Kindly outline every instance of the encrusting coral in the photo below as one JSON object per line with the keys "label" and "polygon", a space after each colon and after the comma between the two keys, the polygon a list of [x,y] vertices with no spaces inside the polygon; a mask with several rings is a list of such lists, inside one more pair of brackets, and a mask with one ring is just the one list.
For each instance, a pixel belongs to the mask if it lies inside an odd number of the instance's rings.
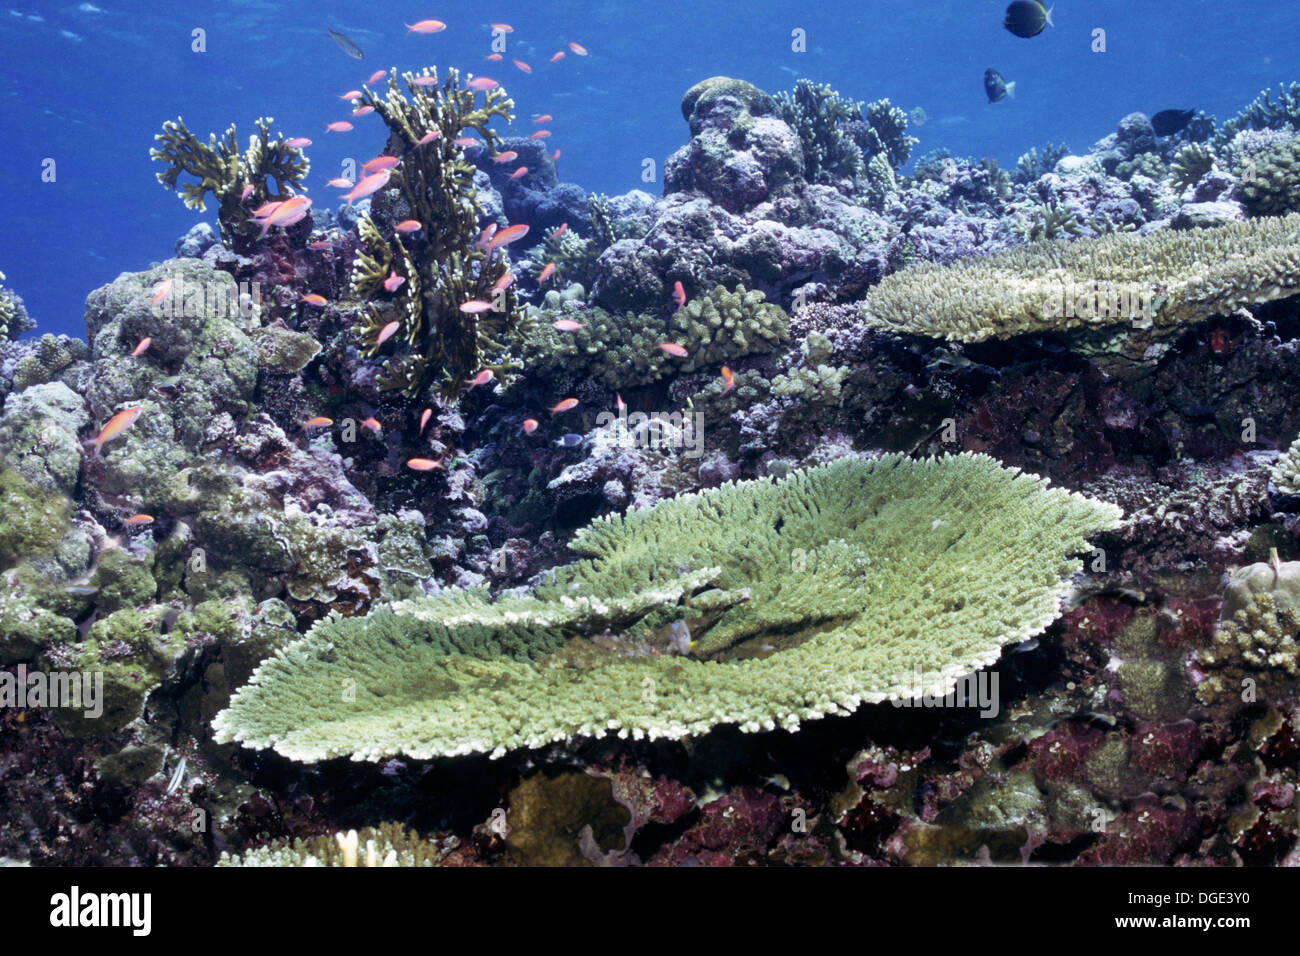
{"label": "encrusting coral", "polygon": [[925,263],[889,276],[869,293],[862,308],[866,324],[882,330],[967,342],[1009,338],[1020,334],[1132,323],[1141,327],[1171,328],[1199,322],[1214,315],[1229,315],[1240,307],[1290,297],[1300,290],[1300,213],[1188,231],[1166,231],[1147,236],[1119,233],[1067,243],[1044,242],[946,266]]}
{"label": "encrusting coral", "polygon": [[[309,162],[301,150],[287,145],[282,133],[271,141],[270,126],[275,120],[268,117],[257,120],[258,133],[250,138],[248,147],[241,155],[238,146],[236,127],[232,124],[220,140],[211,133],[207,144],[202,143],[179,119],[165,122],[162,132],[154,137],[161,145],[150,150],[151,159],[166,163],[168,168],[157,174],[159,182],[180,195],[188,208],[205,211],[208,192],[218,201],[218,217],[223,243],[236,248],[236,238],[249,240],[258,229],[251,219],[251,211],[270,200],[281,201],[291,198],[302,188],[309,170]],[[180,183],[181,175],[192,176],[197,182]],[[274,191],[268,190],[268,179],[274,180]]]}
{"label": "encrusting coral", "polygon": [[[451,68],[440,85],[436,70],[402,74],[411,98],[401,93],[396,75],[390,75],[386,95],[382,97],[367,89],[353,104],[371,106],[390,129],[388,152],[402,159],[390,172],[385,188],[401,195],[391,203],[395,219],[412,219],[424,225],[415,232],[400,234],[368,215],[360,220],[361,243],[350,287],[354,297],[380,300],[357,329],[367,357],[387,356],[379,382],[382,390],[399,390],[412,397],[435,383],[447,397],[456,395],[470,378],[486,367],[502,373],[506,340],[519,317],[513,287],[496,292],[493,287],[509,270],[506,258],[476,245],[481,208],[473,185],[475,168],[455,141],[473,129],[495,153],[501,138],[487,125],[495,118],[511,121],[513,103],[499,86],[485,91],[483,105],[476,105],[476,92],[462,87],[459,71]],[[494,307],[477,315],[461,311],[461,305],[474,300],[490,302]],[[393,320],[400,324],[389,345],[378,342],[381,331]],[[405,280],[389,293],[382,283],[392,274]]]}
{"label": "encrusting coral", "polygon": [[219,741],[273,748],[294,760],[311,761],[347,754],[358,760],[492,752],[617,732],[621,736],[683,738],[731,723],[746,731],[798,727],[801,721],[853,710],[863,703],[948,693],[966,673],[996,661],[1004,645],[1036,635],[1056,617],[1088,536],[1116,525],[1120,510],[1002,467],[988,456],[966,454],[918,461],[894,454],[877,460],[845,459],[779,479],[742,482],[592,522],[571,543],[584,560],[558,569],[531,597],[487,600],[461,591],[378,609],[365,618],[325,618],[304,638],[265,661],[213,723]]}

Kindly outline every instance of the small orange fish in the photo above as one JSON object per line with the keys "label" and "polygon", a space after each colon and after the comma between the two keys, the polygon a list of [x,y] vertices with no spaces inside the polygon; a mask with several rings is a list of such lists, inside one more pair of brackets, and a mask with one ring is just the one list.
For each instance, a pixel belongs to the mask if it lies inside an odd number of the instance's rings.
{"label": "small orange fish", "polygon": [[570,410],[576,407],[579,403],[578,399],[570,397],[561,401],[549,409],[552,415]]}
{"label": "small orange fish", "polygon": [[126,519],[122,522],[123,526],[131,527],[150,524],[155,520],[151,515],[140,513],[142,514],[136,514]]}
{"label": "small orange fish", "polygon": [[377,419],[372,416],[365,419],[361,422],[361,426],[376,433],[382,431],[382,425]]}
{"label": "small orange fish", "polygon": [[494,374],[491,369],[484,369],[477,374],[471,381],[469,386],[471,391],[475,387],[485,385],[492,381]]}
{"label": "small orange fish", "polygon": [[430,471],[436,469],[440,469],[445,470],[445,466],[441,462],[425,458],[411,458],[406,463],[409,468],[416,471]]}
{"label": "small orange fish", "polygon": [[469,81],[466,85],[468,89],[478,92],[484,92],[493,89],[499,85],[497,81],[488,77],[475,77]]}
{"label": "small orange fish", "polygon": [[671,342],[663,342],[657,346],[667,354],[677,357],[687,357],[688,351],[679,344]]}
{"label": "small orange fish", "polygon": [[627,407],[625,401],[621,398],[621,394],[616,392],[616,408],[620,413],[624,411]]}
{"label": "small orange fish", "polygon": [[308,248],[314,250],[327,250],[332,248],[332,243],[328,241],[316,241],[308,244]]}
{"label": "small orange fish", "polygon": [[327,186],[332,188],[351,189],[355,184],[354,182],[344,177],[337,177],[327,181]]}
{"label": "small orange fish", "polygon": [[546,265],[538,276],[537,281],[539,284],[546,281],[555,271],[556,267],[554,261]]}
{"label": "small orange fish", "polygon": [[312,140],[305,137],[296,137],[285,141],[285,145],[290,148],[303,148],[312,145]]}
{"label": "small orange fish", "polygon": [[568,319],[561,319],[553,322],[553,327],[562,332],[575,332],[585,327],[583,323]]}
{"label": "small orange fish", "polygon": [[570,50],[576,54],[582,56],[587,56],[588,52],[582,45],[571,41],[568,45]]}
{"label": "small orange fish", "polygon": [[471,300],[464,303],[459,306],[460,311],[470,314],[480,314],[492,309],[492,304],[482,300]]}
{"label": "small orange fish", "polygon": [[431,408],[425,408],[421,415],[419,427],[419,433],[422,433],[430,418],[432,413]]}
{"label": "small orange fish", "polygon": [[[363,95],[361,90],[350,90],[339,96],[339,99],[345,101],[349,101],[356,98],[359,98]],[[383,76],[382,72],[378,75]]]}
{"label": "small orange fish", "polygon": [[519,167],[509,178],[513,180],[517,180],[528,174],[528,167],[524,166],[525,167]]}
{"label": "small orange fish", "polygon": [[383,285],[386,291],[394,292],[406,281],[405,277],[390,272],[390,275],[383,281]]}
{"label": "small orange fish", "polygon": [[86,443],[93,446],[91,457],[96,456],[107,442],[118,436],[135,422],[142,410],[140,407],[131,407],[123,410],[113,415],[96,437]]}
{"label": "small orange fish", "polygon": [[417,145],[426,145],[439,138],[441,134],[439,130],[433,130],[423,135],[417,142]]}
{"label": "small orange fish", "polygon": [[554,153],[551,158],[552,158],[552,162],[557,162],[561,155],[561,151],[557,148]]}
{"label": "small orange fish", "polygon": [[568,226],[567,222],[563,222],[555,231],[552,235],[553,238],[558,238],[564,235],[567,231]]}
{"label": "small orange fish", "polygon": [[270,215],[273,212],[282,204],[282,201],[269,201],[251,212],[254,218],[263,218]]}
{"label": "small orange fish", "polygon": [[513,28],[511,25],[504,23],[492,23],[490,25],[493,30],[508,34],[513,33]]}
{"label": "small orange fish", "polygon": [[517,59],[512,61],[515,66],[523,72],[530,75],[533,72],[531,66],[525,62]]}
{"label": "small orange fish", "polygon": [[436,78],[432,76],[422,76],[413,78],[410,82],[413,86],[424,87],[429,87],[437,84]]}
{"label": "small orange fish", "polygon": [[518,158],[518,152],[511,150],[507,150],[492,157],[493,161],[497,163],[504,163],[511,162]]}
{"label": "small orange fish", "polygon": [[488,243],[488,250],[491,251],[516,241],[524,237],[529,232],[529,226],[525,224],[517,224],[495,232]]}
{"label": "small orange fish", "polygon": [[154,290],[154,294],[150,301],[154,303],[160,302],[164,299],[171,293],[174,283],[173,278],[167,278],[160,283]]}
{"label": "small orange fish", "polygon": [[551,136],[551,132],[548,130],[539,130],[531,134],[529,138],[535,140],[544,139]]}
{"label": "small orange fish", "polygon": [[493,293],[501,291],[510,286],[514,282],[514,277],[512,273],[507,271],[493,284],[492,289]]}
{"label": "small orange fish", "polygon": [[434,19],[419,20],[416,24],[404,24],[410,32],[422,34],[431,34],[440,32],[446,29],[446,25],[444,22]]}
{"label": "small orange fish", "polygon": [[549,62],[554,63],[558,62],[565,57],[565,53],[563,51],[559,51],[551,57]]}
{"label": "small orange fish", "polygon": [[248,184],[241,190],[240,197],[241,201],[245,200],[252,193],[255,188],[253,184]]}
{"label": "small orange fish", "polygon": [[369,78],[367,82],[369,84],[373,84],[384,78],[387,72],[386,70],[376,70]]}
{"label": "small orange fish", "polygon": [[399,164],[399,159],[394,156],[383,155],[373,158],[362,165],[362,170],[369,173],[393,168]]}
{"label": "small orange fish", "polygon": [[409,233],[423,229],[422,223],[416,220],[404,220],[393,227],[396,232]]}
{"label": "small orange fish", "polygon": [[143,337],[140,341],[131,353],[130,352],[131,357],[138,357],[148,350],[151,344],[151,337]]}
{"label": "small orange fish", "polygon": [[301,296],[300,300],[301,302],[313,305],[320,306],[327,304],[327,300],[320,294],[311,293]]}
{"label": "small orange fish", "polygon": [[369,175],[360,180],[345,197],[349,206],[355,200],[364,198],[385,187],[390,179],[391,173],[388,169]]}
{"label": "small orange fish", "polygon": [[539,125],[543,123],[548,122],[553,120],[553,116],[550,114],[545,114],[541,116],[534,119],[533,122],[535,125]]}
{"label": "small orange fish", "polygon": [[352,124],[345,121],[337,121],[326,125],[327,131],[338,132],[343,132],[350,131],[354,128]]}
{"label": "small orange fish", "polygon": [[539,423],[536,419],[528,418],[523,421],[522,426],[525,434],[531,434],[538,428]]}
{"label": "small orange fish", "polygon": [[456,146],[463,148],[476,145],[478,141],[472,137],[459,137],[453,141]]}
{"label": "small orange fish", "polygon": [[303,423],[302,427],[305,429],[310,428],[327,427],[333,425],[333,420],[327,417],[321,416],[316,416]]}
{"label": "small orange fish", "polygon": [[364,105],[356,108],[351,114],[354,118],[364,116],[374,112],[374,107],[369,105]]}
{"label": "small orange fish", "polygon": [[492,62],[501,62],[503,58],[502,54],[498,53],[493,53],[485,56],[485,59]]}
{"label": "small orange fish", "polygon": [[674,285],[674,290],[673,297],[679,308],[684,306],[687,301],[687,296],[681,281],[677,280]]}
{"label": "small orange fish", "polygon": [[484,230],[476,244],[482,248],[486,248],[489,242],[499,227],[496,223],[490,223]]}
{"label": "small orange fish", "polygon": [[734,374],[730,368],[724,365],[720,370],[720,374],[725,384],[720,394],[725,394],[734,387]]}
{"label": "small orange fish", "polygon": [[376,347],[380,346],[390,338],[398,331],[400,324],[398,321],[391,321],[380,330],[375,343]]}

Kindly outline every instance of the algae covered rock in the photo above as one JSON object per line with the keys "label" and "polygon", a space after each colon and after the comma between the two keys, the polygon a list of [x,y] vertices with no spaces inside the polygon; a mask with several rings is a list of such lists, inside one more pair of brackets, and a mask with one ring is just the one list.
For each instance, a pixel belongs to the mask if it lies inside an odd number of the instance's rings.
{"label": "algae covered rock", "polygon": [[70,502],[61,495],[43,488],[28,480],[0,457],[0,570],[9,567],[25,556],[42,554],[52,551],[63,536],[68,526]]}
{"label": "algae covered rock", "polygon": [[83,399],[62,382],[57,381],[34,385],[8,397],[0,414],[0,454],[16,472],[40,487],[70,495],[76,485],[83,454],[78,434],[90,421]]}
{"label": "algae covered rock", "polygon": [[1003,468],[989,457],[965,455],[920,461],[893,455],[874,461],[845,459],[784,478],[737,483],[591,523],[571,543],[587,559],[558,570],[530,596],[487,600],[463,591],[374,611],[366,618],[327,617],[300,640],[265,662],[213,723],[219,741],[273,748],[292,759],[311,761],[347,754],[358,760],[504,751],[614,732],[621,736],[682,738],[728,723],[753,732],[853,710],[863,703],[949,692],[963,674],[996,661],[1004,645],[1026,639],[1054,620],[1087,537],[1118,523],[1118,509],[1048,486],[1042,479]]}

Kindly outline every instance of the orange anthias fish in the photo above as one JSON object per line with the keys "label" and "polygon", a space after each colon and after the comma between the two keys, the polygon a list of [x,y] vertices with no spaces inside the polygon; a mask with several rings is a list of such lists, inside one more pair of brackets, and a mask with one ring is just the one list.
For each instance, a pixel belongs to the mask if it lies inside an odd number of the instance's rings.
{"label": "orange anthias fish", "polygon": [[93,447],[91,454],[92,458],[98,455],[104,444],[121,434],[136,421],[142,411],[141,407],[131,407],[123,410],[112,416],[97,436],[85,444]]}
{"label": "orange anthias fish", "polygon": [[552,162],[557,162],[561,155],[561,151],[557,148],[554,153],[551,158],[552,158]]}
{"label": "orange anthias fish", "polygon": [[151,524],[155,519],[151,515],[140,513],[127,518],[122,522],[124,526],[130,527]]}
{"label": "orange anthias fish", "polygon": [[529,139],[538,140],[548,138],[552,133],[548,130],[542,129],[544,130],[539,130],[530,135]]}
{"label": "orange anthias fish", "polygon": [[535,125],[539,125],[543,123],[552,121],[554,117],[550,114],[545,114],[534,119],[533,122]]}
{"label": "orange anthias fish", "polygon": [[508,34],[513,33],[513,27],[506,23],[492,23],[490,25],[493,30]]}
{"label": "orange anthias fish", "polygon": [[528,418],[522,422],[523,431],[527,434],[531,434],[539,427],[539,423],[536,419]]}
{"label": "orange anthias fish", "polygon": [[431,34],[440,32],[446,29],[446,23],[435,19],[426,19],[413,24],[404,24],[410,32],[422,34]]}
{"label": "orange anthias fish", "polygon": [[673,298],[679,307],[683,307],[687,301],[687,296],[681,281],[677,280],[674,285],[674,289]]}
{"label": "orange anthias fish", "polygon": [[441,134],[439,130],[433,130],[423,135],[417,142],[417,145],[421,146],[430,143],[439,138]]}
{"label": "orange anthias fish", "polygon": [[436,469],[446,470],[440,459],[437,461],[425,458],[411,458],[406,463],[409,468],[416,471],[428,471]]}
{"label": "orange anthias fish", "polygon": [[621,398],[621,394],[616,392],[616,408],[620,413],[624,411],[627,407],[625,401]]}
{"label": "orange anthias fish", "polygon": [[506,150],[492,157],[492,160],[497,163],[504,163],[511,162],[518,158],[518,152],[511,150]]}
{"label": "orange anthias fish", "polygon": [[552,235],[552,238],[558,238],[564,235],[567,231],[568,226],[567,222],[563,222],[555,231]]}
{"label": "orange anthias fish", "polygon": [[373,106],[367,105],[363,105],[354,109],[351,115],[354,117],[359,117],[367,115],[375,111]]}
{"label": "orange anthias fish", "polygon": [[558,62],[565,57],[565,53],[563,51],[559,51],[551,57],[549,62],[554,63]]}
{"label": "orange anthias fish", "polygon": [[349,205],[356,200],[364,198],[385,187],[390,179],[391,172],[387,170],[382,171],[368,175],[358,182],[354,188],[344,197]]}
{"label": "orange anthias fish", "polygon": [[345,121],[338,121],[327,124],[326,130],[332,132],[344,132],[353,130],[354,126],[350,123]]}
{"label": "orange anthias fish", "polygon": [[467,88],[474,91],[487,91],[499,86],[498,82],[488,77],[475,77],[466,84]]}
{"label": "orange anthias fish", "polygon": [[578,399],[570,397],[562,400],[554,406],[548,409],[552,415],[568,411],[576,407],[579,403]]}
{"label": "orange anthias fish", "polygon": [[259,238],[265,235],[270,228],[277,226],[284,228],[291,226],[304,219],[312,203],[311,198],[304,196],[295,196],[278,204],[270,213],[263,218],[254,217],[254,221],[258,222],[261,227]]}
{"label": "orange anthias fish", "polygon": [[248,196],[252,193],[255,188],[253,184],[248,184],[241,189],[240,198],[241,201],[246,200]]}
{"label": "orange anthias fish", "polygon": [[725,394],[734,387],[734,374],[730,368],[725,365],[721,367],[720,374],[725,384],[721,394]]}
{"label": "orange anthias fish", "polygon": [[140,341],[131,353],[130,352],[131,357],[138,357],[148,350],[151,344],[151,337],[143,337]]}
{"label": "orange anthias fish", "polygon": [[553,327],[562,332],[575,332],[584,328],[584,324],[575,320],[565,319],[553,321]]}
{"label": "orange anthias fish", "polygon": [[582,56],[587,56],[588,52],[582,45],[571,41],[568,45],[570,50],[576,54]]}
{"label": "orange anthias fish", "polygon": [[422,433],[430,418],[432,413],[431,408],[425,408],[421,415],[418,433]]}
{"label": "orange anthias fish", "polygon": [[517,180],[528,174],[528,167],[522,166],[517,169],[509,178],[513,180]]}
{"label": "orange anthias fish", "polygon": [[[388,71],[385,70],[377,70],[368,79],[368,84],[373,84],[384,77]],[[358,95],[360,95],[358,91]]]}
{"label": "orange anthias fish", "polygon": [[538,276],[537,281],[539,284],[546,281],[555,271],[556,266],[554,262],[551,262],[546,265]]}
{"label": "orange anthias fish", "polygon": [[478,142],[474,137],[458,137],[453,141],[456,146],[463,148],[476,145]]}
{"label": "orange anthias fish", "polygon": [[398,331],[400,324],[398,321],[391,321],[380,330],[375,343],[376,347],[380,346],[390,338]]}
{"label": "orange anthias fish", "polygon": [[373,158],[362,165],[362,171],[369,173],[392,169],[400,163],[399,157],[384,155]]}
{"label": "orange anthias fish", "polygon": [[406,281],[405,277],[393,273],[389,273],[391,274],[383,281],[383,285],[386,291],[393,292],[397,290]]}
{"label": "orange anthias fish", "polygon": [[351,189],[355,184],[354,182],[344,177],[337,177],[327,181],[327,186],[334,188]]}
{"label": "orange anthias fish", "polygon": [[492,307],[491,303],[481,300],[471,300],[464,303],[459,306],[460,311],[469,314],[480,314],[489,311]]}
{"label": "orange anthias fish", "polygon": [[[359,98],[363,95],[361,90],[349,90],[339,97],[340,100],[349,101],[355,98]],[[382,72],[377,75],[383,76]]]}
{"label": "orange anthias fish", "polygon": [[312,140],[305,137],[297,137],[285,141],[285,146],[292,148],[303,148],[312,145]]}
{"label": "orange anthias fish", "polygon": [[507,271],[493,284],[492,289],[493,293],[501,291],[510,286],[514,282],[514,277],[512,273]]}
{"label": "orange anthias fish", "polygon": [[502,54],[498,53],[493,53],[485,56],[488,61],[497,62],[501,62],[503,58]]}
{"label": "orange anthias fish", "polygon": [[494,222],[487,225],[476,244],[482,248],[487,248],[488,243],[497,230],[499,226]]}
{"label": "orange anthias fish", "polygon": [[394,225],[394,231],[404,233],[411,233],[423,229],[422,223],[416,220],[406,220]]}
{"label": "orange anthias fish", "polygon": [[170,294],[174,285],[174,280],[171,278],[167,278],[160,283],[154,290],[154,294],[150,301],[154,303],[160,302]]}
{"label": "orange anthias fish", "polygon": [[517,59],[512,61],[515,66],[523,72],[530,75],[533,72],[531,66],[525,62]]}
{"label": "orange anthias fish", "polygon": [[677,357],[687,357],[688,351],[679,344],[671,342],[663,342],[657,346],[667,354]]}
{"label": "orange anthias fish", "polygon": [[307,248],[318,251],[331,249],[333,245],[330,241],[318,241],[309,243]]}
{"label": "orange anthias fish", "polygon": [[376,433],[382,431],[382,424],[377,419],[372,416],[367,418],[361,422],[361,426]]}
{"label": "orange anthias fish", "polygon": [[308,304],[320,306],[327,304],[327,300],[322,295],[314,293],[301,296],[300,301]]}
{"label": "orange anthias fish", "polygon": [[471,391],[475,387],[485,385],[492,381],[494,377],[494,372],[490,369],[485,369],[481,371],[471,380],[469,387]]}
{"label": "orange anthias fish", "polygon": [[437,83],[437,79],[432,76],[421,76],[414,78],[410,81],[412,85],[420,87],[426,87],[435,86]]}
{"label": "orange anthias fish", "polygon": [[302,427],[305,429],[310,428],[327,427],[333,425],[333,420],[327,417],[321,416],[316,416],[303,423]]}
{"label": "orange anthias fish", "polygon": [[523,238],[529,232],[529,226],[525,224],[517,224],[497,231],[490,240],[488,246],[489,252]]}

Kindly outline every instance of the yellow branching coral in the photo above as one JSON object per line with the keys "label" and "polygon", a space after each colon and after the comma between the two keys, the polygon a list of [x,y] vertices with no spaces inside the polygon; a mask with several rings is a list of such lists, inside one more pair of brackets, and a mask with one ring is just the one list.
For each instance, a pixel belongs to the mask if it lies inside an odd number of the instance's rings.
{"label": "yellow branching coral", "polygon": [[1039,332],[1134,323],[1141,327],[1172,328],[1231,313],[1238,308],[1291,296],[1300,291],[1300,214],[1187,231],[1166,231],[1143,237],[1121,233],[1066,243],[1039,243],[946,266],[930,263],[914,266],[886,278],[867,295],[863,308],[865,322],[881,330],[968,342]]}
{"label": "yellow branching coral", "polygon": [[444,853],[440,847],[395,823],[387,823],[376,827],[337,833],[333,836],[294,841],[287,845],[263,847],[238,855],[223,852],[217,865],[225,867],[422,867],[436,866]]}
{"label": "yellow branching coral", "polygon": [[613,732],[638,738],[685,738],[728,723],[752,732],[853,710],[862,703],[948,693],[964,674],[997,661],[1003,646],[1038,633],[1055,618],[1088,536],[1117,524],[1119,510],[1002,467],[988,456],[966,454],[919,461],[894,454],[875,461],[848,459],[780,479],[737,483],[591,523],[572,542],[584,560],[561,569],[529,598],[486,599],[458,592],[375,611],[365,618],[328,617],[298,642],[266,661],[213,723],[219,740],[273,748],[291,759],[311,761],[347,754],[358,760],[504,751]]}

